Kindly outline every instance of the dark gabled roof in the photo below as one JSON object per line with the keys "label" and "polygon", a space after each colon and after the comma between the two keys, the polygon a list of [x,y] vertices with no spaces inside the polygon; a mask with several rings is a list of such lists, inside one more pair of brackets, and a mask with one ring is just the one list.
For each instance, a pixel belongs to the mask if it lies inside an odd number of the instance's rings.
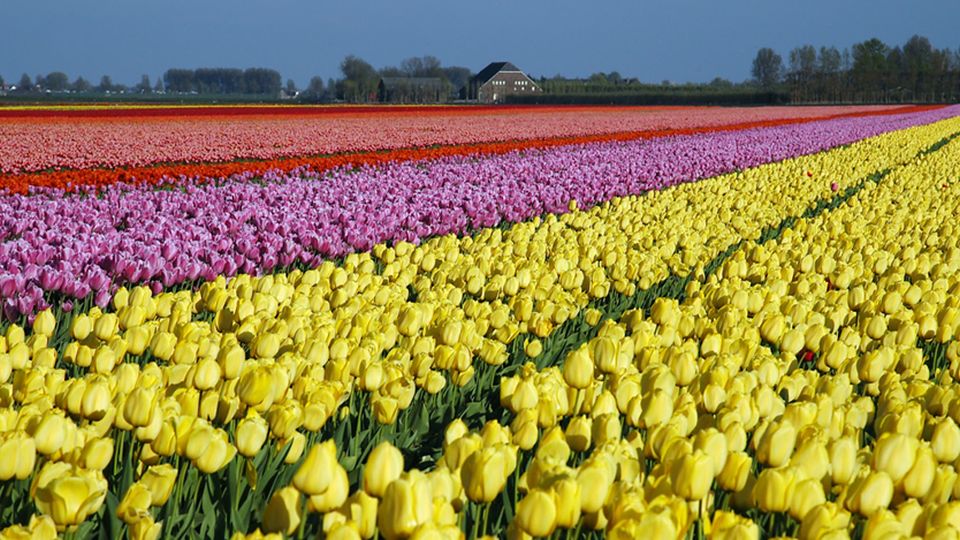
{"label": "dark gabled roof", "polygon": [[492,78],[498,73],[502,71],[514,71],[521,72],[520,68],[509,62],[494,62],[487,66],[471,79],[482,84]]}
{"label": "dark gabled roof", "polygon": [[410,88],[426,88],[439,87],[443,85],[443,81],[439,78],[431,77],[382,77],[381,82],[385,88],[392,89],[401,87]]}

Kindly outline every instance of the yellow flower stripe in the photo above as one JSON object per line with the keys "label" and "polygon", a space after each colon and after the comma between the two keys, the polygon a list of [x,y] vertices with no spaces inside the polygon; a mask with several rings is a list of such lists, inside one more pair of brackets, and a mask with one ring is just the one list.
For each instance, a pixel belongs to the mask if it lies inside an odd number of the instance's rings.
{"label": "yellow flower stripe", "polygon": [[[617,324],[607,320],[597,337],[564,358],[563,365],[538,372],[529,365],[519,375],[501,380],[500,402],[513,413],[514,443],[539,450],[520,480],[529,495],[546,489],[558,495],[559,479],[581,477],[585,466],[569,467],[569,451],[592,450],[591,461],[601,455],[614,462],[621,477],[604,497],[607,533],[681,531],[690,524],[689,514],[681,509],[655,529],[648,521],[664,513],[649,508],[679,497],[719,536],[757,537],[759,524],[731,512],[755,511],[796,520],[800,539],[851,534],[859,521],[867,538],[882,531],[907,536],[957,535],[959,483],[960,411],[955,400],[960,370],[960,243],[955,216],[960,215],[960,141],[955,141],[868,186],[839,209],[799,221],[773,242],[743,246],[703,283],[693,281],[683,304],[662,298],[653,305],[648,318],[642,311],[627,312]],[[648,475],[622,474],[639,466],[616,450],[626,440],[655,465]],[[764,535],[791,534],[782,519]],[[631,515],[619,510],[624,504],[641,510]],[[527,441],[515,436],[530,430]],[[545,444],[561,449],[546,453]],[[531,532],[518,515],[519,527]],[[545,430],[537,443],[537,427]]]}

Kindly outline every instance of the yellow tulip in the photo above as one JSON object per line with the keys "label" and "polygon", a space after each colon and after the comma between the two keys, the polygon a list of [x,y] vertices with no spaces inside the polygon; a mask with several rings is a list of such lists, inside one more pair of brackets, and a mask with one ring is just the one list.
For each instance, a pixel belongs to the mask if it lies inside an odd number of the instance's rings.
{"label": "yellow tulip", "polygon": [[144,473],[138,482],[151,492],[151,504],[158,507],[164,505],[167,501],[172,493],[177,478],[178,472],[174,467],[168,464],[151,465]]}
{"label": "yellow tulip", "polygon": [[159,397],[156,389],[150,389],[139,387],[133,390],[127,397],[123,409],[123,417],[131,426],[138,427],[146,426],[150,424],[155,413],[157,413],[157,405]]}
{"label": "yellow tulip", "polygon": [[67,420],[62,416],[52,413],[46,413],[37,426],[33,435],[36,446],[36,451],[44,455],[48,456],[61,450],[67,436]]}
{"label": "yellow tulip", "polygon": [[132,540],[156,540],[160,535],[162,531],[162,522],[156,524],[150,514],[141,514],[138,518],[129,525],[129,538]]}
{"label": "yellow tulip", "polygon": [[231,444],[225,432],[219,429],[214,431],[205,450],[197,457],[193,461],[195,466],[202,472],[209,474],[216,472],[227,466],[237,453],[236,447]]}
{"label": "yellow tulip", "polygon": [[432,487],[428,478],[421,472],[415,470],[403,473],[399,478],[389,484],[380,505],[378,515],[378,524],[380,532],[388,540],[392,540],[406,537],[412,534],[416,528],[431,521],[432,517],[433,503]]}
{"label": "yellow tulip", "polygon": [[683,455],[678,461],[673,463],[670,470],[671,483],[677,495],[691,501],[697,501],[703,499],[709,491],[714,478],[714,460],[707,454],[700,450],[696,450],[692,453]]}
{"label": "yellow tulip", "polygon": [[266,420],[251,410],[251,413],[245,418],[238,423],[236,431],[236,444],[238,452],[245,457],[252,458],[260,451],[267,438],[269,431]]}
{"label": "yellow tulip", "polygon": [[580,468],[577,477],[577,482],[580,486],[581,490],[581,510],[585,513],[590,513],[597,512],[604,504],[610,491],[612,483],[608,469],[603,466],[590,463]]}
{"label": "yellow tulip", "polygon": [[36,461],[37,453],[35,439],[20,431],[0,433],[0,481],[7,481],[14,478],[21,480],[28,478],[33,472]]}
{"label": "yellow tulip", "polygon": [[264,511],[262,522],[263,530],[271,533],[275,532],[287,535],[292,534],[299,527],[301,519],[301,508],[300,493],[295,487],[287,486],[276,491],[271,497]]}
{"label": "yellow tulip", "polygon": [[58,477],[41,486],[36,491],[35,502],[41,513],[51,516],[59,530],[80,524],[90,515],[98,511],[104,502],[106,495],[106,481],[99,482],[90,476],[67,475]]}
{"label": "yellow tulip", "polygon": [[799,539],[804,540],[829,537],[827,533],[838,532],[848,536],[848,529],[852,516],[836,503],[832,502],[826,502],[810,509],[802,520],[799,533]]}
{"label": "yellow tulip", "polygon": [[773,424],[764,431],[757,449],[757,460],[771,467],[779,467],[785,465],[793,454],[797,437],[797,431],[791,422],[784,420]]}
{"label": "yellow tulip", "polygon": [[553,495],[549,492],[538,489],[533,489],[522,499],[518,502],[515,517],[521,529],[528,534],[535,537],[545,537],[551,535],[556,526],[557,510]]}
{"label": "yellow tulip", "polygon": [[954,462],[960,455],[960,428],[951,417],[946,417],[936,423],[933,432],[930,442],[933,452],[937,459],[942,463]]}
{"label": "yellow tulip", "polygon": [[148,511],[151,505],[152,492],[142,484],[135,482],[127,489],[116,511],[116,516],[129,525],[138,520],[142,514]]}
{"label": "yellow tulip", "polygon": [[879,511],[888,507],[893,497],[894,491],[894,482],[888,473],[884,471],[876,471],[869,474],[856,483],[847,502],[850,509],[868,517]]}
{"label": "yellow tulip", "polygon": [[48,337],[52,337],[56,327],[56,319],[50,309],[49,307],[36,315],[32,327],[33,335],[42,335]]}
{"label": "yellow tulip", "polygon": [[930,447],[923,443],[918,449],[912,466],[903,479],[903,491],[908,497],[921,498],[925,496],[930,490],[933,484],[935,477],[938,463],[936,457]]}
{"label": "yellow tulip", "polygon": [[330,471],[325,472],[330,476],[327,488],[323,493],[310,496],[309,501],[309,508],[314,511],[322,513],[329,512],[342,506],[348,497],[350,488],[349,482],[346,470],[337,462]]}
{"label": "yellow tulip", "polygon": [[461,469],[461,475],[464,492],[471,501],[482,503],[489,503],[498,496],[506,484],[507,476],[513,471],[508,469],[508,463],[506,453],[499,447],[484,447],[468,456]]}
{"label": "yellow tulip", "polygon": [[872,463],[874,470],[886,472],[894,483],[899,483],[913,466],[920,444],[917,439],[900,433],[883,433],[875,443]]}
{"label": "yellow tulip", "polygon": [[319,495],[326,491],[331,481],[330,472],[338,463],[336,457],[336,447],[333,440],[329,440],[312,447],[301,465],[293,476],[293,485],[307,496]]}
{"label": "yellow tulip", "polygon": [[402,474],[404,469],[404,461],[402,453],[398,449],[385,440],[372,450],[365,465],[363,475],[363,491],[377,498],[383,497],[388,485]]}
{"label": "yellow tulip", "polygon": [[593,383],[594,377],[594,364],[585,345],[569,353],[564,361],[563,370],[563,375],[565,382],[573,388],[582,389],[586,388]]}
{"label": "yellow tulip", "polygon": [[90,334],[93,330],[93,323],[87,314],[79,314],[72,320],[70,331],[73,338],[78,341],[84,341]]}
{"label": "yellow tulip", "polygon": [[114,441],[110,438],[97,438],[88,441],[83,448],[81,455],[81,462],[86,469],[91,470],[104,470],[110,463],[113,456],[114,446]]}
{"label": "yellow tulip", "polygon": [[107,313],[100,316],[95,322],[93,326],[93,331],[97,338],[103,341],[107,341],[117,333],[119,326],[117,315],[113,313]]}
{"label": "yellow tulip", "polygon": [[797,483],[793,490],[793,494],[790,501],[789,509],[789,513],[796,521],[802,521],[809,511],[815,507],[826,502],[826,498],[822,484],[818,479],[808,478]]}
{"label": "yellow tulip", "polygon": [[723,469],[717,477],[717,481],[719,486],[727,491],[734,492],[740,491],[746,484],[752,468],[753,462],[752,458],[747,454],[743,452],[732,452],[729,455]]}
{"label": "yellow tulip", "polygon": [[784,512],[788,510],[794,491],[795,478],[791,471],[780,469],[764,469],[760,474],[753,489],[754,498],[758,507],[765,512]]}

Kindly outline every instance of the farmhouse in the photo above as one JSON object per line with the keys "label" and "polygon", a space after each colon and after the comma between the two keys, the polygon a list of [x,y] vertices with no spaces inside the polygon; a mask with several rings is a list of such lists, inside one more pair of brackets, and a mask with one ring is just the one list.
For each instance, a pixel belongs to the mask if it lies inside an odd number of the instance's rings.
{"label": "farmhouse", "polygon": [[503,103],[508,95],[521,95],[542,92],[541,88],[528,76],[512,63],[508,62],[495,62],[490,64],[473,77],[462,92],[464,98],[482,103]]}
{"label": "farmhouse", "polygon": [[438,103],[446,101],[449,96],[449,84],[440,78],[390,77],[385,77],[380,80],[378,87],[378,98],[380,102],[389,103]]}

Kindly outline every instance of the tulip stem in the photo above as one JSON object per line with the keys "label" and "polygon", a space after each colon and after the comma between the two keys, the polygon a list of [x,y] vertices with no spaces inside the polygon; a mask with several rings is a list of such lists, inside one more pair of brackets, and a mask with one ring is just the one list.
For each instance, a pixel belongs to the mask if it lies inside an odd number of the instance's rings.
{"label": "tulip stem", "polygon": [[485,503],[481,511],[482,519],[481,533],[486,534],[488,527],[488,520],[490,508],[490,503]]}
{"label": "tulip stem", "polygon": [[298,540],[302,540],[304,538],[305,526],[308,516],[307,511],[307,507],[309,499],[308,497],[304,497],[304,500],[301,506],[300,513],[300,522],[298,527],[297,536]]}

